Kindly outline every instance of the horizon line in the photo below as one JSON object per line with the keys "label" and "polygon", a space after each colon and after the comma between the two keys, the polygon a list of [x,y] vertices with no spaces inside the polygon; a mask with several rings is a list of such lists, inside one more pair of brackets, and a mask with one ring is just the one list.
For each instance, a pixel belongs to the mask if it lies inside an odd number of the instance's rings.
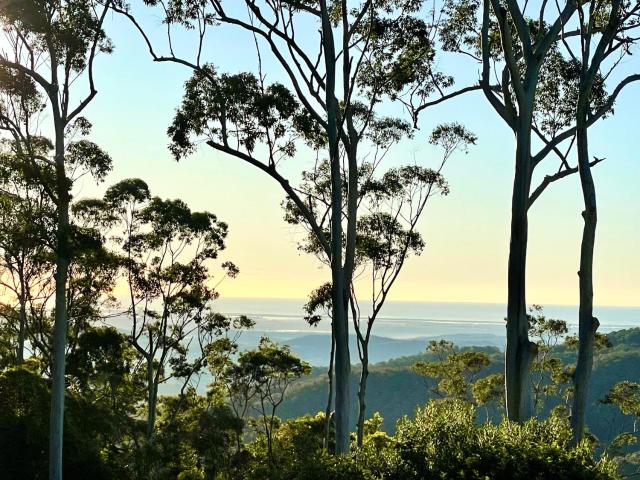
{"label": "horizon line", "polygon": [[[507,302],[481,301],[468,301],[460,300],[456,301],[442,300],[398,300],[390,299],[386,302],[399,303],[449,304],[486,305],[493,305],[506,306]],[[233,300],[263,300],[286,301],[294,301],[307,302],[309,298],[295,297],[239,296],[225,296],[221,295],[216,301]],[[557,303],[531,302],[526,305],[540,305],[544,307],[548,306],[579,307],[578,303]],[[594,308],[602,307],[611,308],[619,308],[640,309],[640,304],[636,305],[604,304],[598,304],[594,303]]]}

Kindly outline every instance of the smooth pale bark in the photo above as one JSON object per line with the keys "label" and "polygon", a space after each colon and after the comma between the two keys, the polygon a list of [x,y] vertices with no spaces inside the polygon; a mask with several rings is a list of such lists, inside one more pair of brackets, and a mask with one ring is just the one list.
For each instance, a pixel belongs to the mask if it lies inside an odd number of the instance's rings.
{"label": "smooth pale bark", "polygon": [[357,442],[358,446],[362,446],[364,435],[364,426],[366,414],[366,390],[369,373],[368,364],[369,366],[368,347],[368,342],[362,346],[362,368],[359,383],[358,395],[359,407],[357,429]]}
{"label": "smooth pale bark", "polygon": [[[591,173],[586,173],[585,178],[581,181],[583,190],[585,209],[582,214],[584,221],[581,248],[579,280],[579,295],[580,299],[579,312],[579,340],[578,359],[573,377],[574,393],[571,418],[574,442],[577,443],[584,438],[585,424],[585,417],[589,382],[592,373],[595,341],[595,334],[599,326],[599,322],[593,315],[593,256],[596,232],[597,216],[595,189],[592,178]],[[590,171],[590,165],[585,168]]]}
{"label": "smooth pale bark", "polygon": [[66,175],[65,164],[64,125],[60,119],[56,101],[52,99],[54,106],[55,127],[56,133],[56,153],[55,160],[57,200],[57,241],[55,287],[55,314],[52,352],[53,356],[50,424],[49,447],[49,480],[62,480],[63,442],[65,379],[65,358],[67,338],[68,320],[66,293],[70,255],[69,226],[70,182]]}
{"label": "smooth pale bark", "polygon": [[[528,234],[528,219],[527,212],[530,205],[530,191],[532,175],[534,168],[531,152],[532,117],[540,70],[549,51],[557,42],[561,30],[576,10],[576,4],[567,1],[558,17],[543,36],[532,43],[527,20],[515,1],[508,1],[505,7],[500,0],[484,0],[481,33],[482,63],[483,64],[481,85],[485,95],[491,104],[516,135],[515,172],[513,186],[511,212],[511,231],[508,270],[507,333],[507,344],[505,354],[505,395],[507,415],[510,420],[523,422],[533,414],[533,407],[530,380],[531,365],[537,353],[537,347],[528,339],[528,321],[526,307],[526,265]],[[490,29],[493,21],[490,16],[492,6],[500,30],[501,44],[505,65],[502,75],[502,101],[492,92],[490,82],[491,72]],[[514,43],[513,27],[518,41],[522,47],[518,57]]]}
{"label": "smooth pale bark", "polygon": [[535,345],[528,338],[528,321],[526,307],[526,263],[528,240],[528,208],[531,180],[531,129],[535,88],[527,88],[525,101],[521,102],[516,133],[516,147],[515,170],[512,197],[511,214],[511,231],[508,268],[507,338],[505,354],[505,391],[507,417],[513,421],[522,421],[530,417],[533,413],[530,384],[530,368],[536,353]]}
{"label": "smooth pale bark", "polygon": [[[335,341],[332,332],[331,338],[331,347],[329,367],[327,371],[328,381],[328,386],[327,403],[325,409],[324,431],[323,446],[324,450],[329,450],[330,434],[330,427],[332,419],[332,410],[334,390],[334,377],[333,372],[334,368],[335,346]],[[333,333],[333,325],[332,327],[332,331]]]}
{"label": "smooth pale bark", "polygon": [[580,253],[579,286],[579,342],[577,363],[573,376],[574,393],[571,416],[571,422],[574,444],[580,443],[584,436],[588,388],[593,366],[595,335],[600,323],[593,315],[593,263],[597,221],[597,207],[595,186],[591,170],[588,146],[587,118],[591,88],[588,83],[581,82],[581,91],[578,102],[576,124],[577,128],[576,135],[578,158],[578,164],[584,207],[582,214],[584,221]]}
{"label": "smooth pale bark", "polygon": [[[335,331],[336,337],[335,382],[335,417],[336,431],[335,435],[336,445],[336,453],[340,454],[349,452],[349,443],[350,425],[349,421],[350,407],[350,386],[349,384],[351,369],[349,353],[347,321],[346,308],[336,308],[334,312],[334,318],[337,318]],[[344,297],[344,290],[341,294],[337,292],[337,297]]]}
{"label": "smooth pale bark", "polygon": [[24,276],[21,268],[20,275],[20,286],[19,311],[19,326],[18,337],[17,354],[16,359],[18,364],[22,364],[24,361],[24,357],[26,334],[27,313],[26,312],[26,298]]}
{"label": "smooth pale bark", "polygon": [[[354,124],[350,97],[345,93],[345,100],[344,123],[347,129],[348,145],[345,145],[348,165],[347,184],[347,217],[346,240],[344,266],[344,282],[345,289],[344,293],[345,311],[345,327],[349,325],[348,314],[348,307],[351,303],[352,284],[355,265],[359,195],[358,183],[359,179],[358,150],[360,136]],[[354,87],[351,85],[352,77],[351,69],[353,60],[346,53],[351,49],[350,38],[347,0],[342,0],[342,6],[341,10],[342,16],[342,65],[343,91],[348,92]],[[359,417],[362,417],[362,421],[358,421],[359,430],[363,424],[365,411],[364,396],[360,401]],[[368,371],[368,355],[363,361],[363,372]],[[346,327],[346,344],[348,348],[348,330]],[[350,357],[347,350],[347,359],[350,369]],[[366,384],[366,376],[360,380]],[[349,392],[349,382],[347,382],[347,392]],[[346,432],[346,442],[350,433]]]}
{"label": "smooth pale bark", "polygon": [[339,152],[338,123],[339,108],[335,94],[336,81],[335,48],[331,23],[325,0],[321,0],[322,28],[322,40],[325,52],[326,84],[327,127],[330,159],[332,194],[331,195],[331,259],[332,281],[332,327],[335,340],[335,419],[336,429],[335,433],[336,453],[340,454],[349,452],[349,425],[350,399],[349,384],[351,367],[350,362],[348,338],[348,294],[342,260],[342,176]]}
{"label": "smooth pale bark", "polygon": [[[528,339],[528,321],[526,307],[526,263],[528,240],[528,213],[532,170],[531,142],[533,109],[538,79],[538,70],[545,52],[535,56],[526,36],[527,32],[518,32],[521,41],[525,42],[522,54],[526,68],[523,79],[513,47],[513,36],[507,16],[507,12],[498,0],[484,0],[481,35],[483,68],[482,75],[483,90],[490,103],[514,132],[516,141],[515,168],[512,193],[510,239],[508,266],[507,333],[505,355],[505,402],[507,417],[513,421],[521,421],[532,415],[533,408],[530,385],[530,368],[536,353],[535,345]],[[500,102],[490,89],[490,64],[489,31],[491,22],[490,15],[490,4],[498,20],[505,63],[502,76],[504,103]],[[523,21],[520,11],[509,11],[510,16]],[[522,30],[523,26],[521,21],[515,28]],[[512,90],[515,94],[516,106],[512,100]]]}
{"label": "smooth pale bark", "polygon": [[[592,33],[587,31],[583,34],[582,67],[578,100],[576,110],[576,136],[578,160],[578,168],[583,196],[584,210],[582,214],[584,222],[581,243],[579,277],[579,341],[577,362],[573,377],[574,394],[572,407],[571,422],[574,444],[578,444],[584,437],[588,389],[593,367],[595,342],[595,336],[600,323],[593,315],[593,265],[597,223],[597,206],[595,184],[592,174],[588,144],[588,134],[590,107],[590,102],[597,73],[606,57],[609,46],[621,27],[622,0],[612,0],[611,5],[611,13],[607,27],[603,32],[589,65],[590,45]],[[622,82],[618,88],[623,88],[626,83]]]}

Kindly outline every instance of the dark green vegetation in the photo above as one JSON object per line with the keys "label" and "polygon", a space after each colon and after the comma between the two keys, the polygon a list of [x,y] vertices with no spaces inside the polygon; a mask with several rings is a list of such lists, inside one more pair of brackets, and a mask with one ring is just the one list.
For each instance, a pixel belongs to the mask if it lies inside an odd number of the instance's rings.
{"label": "dark green vegetation", "polygon": [[[543,421],[532,420],[523,425],[504,421],[498,425],[484,422],[484,410],[458,399],[441,400],[418,408],[413,416],[400,419],[393,437],[380,430],[384,419],[377,415],[366,421],[363,446],[344,457],[333,457],[323,449],[324,415],[302,416],[285,421],[266,416],[271,431],[264,429],[260,415],[244,424],[236,412],[218,398],[213,388],[207,397],[197,397],[191,391],[180,397],[160,397],[158,419],[153,444],[145,443],[145,418],[131,410],[128,416],[118,408],[126,402],[124,397],[96,401],[80,391],[71,391],[67,402],[64,476],[70,479],[95,478],[116,479],[153,478],[201,479],[208,478],[285,479],[415,479],[452,478],[541,479],[553,477],[572,479],[617,479],[615,464],[608,460],[593,461],[593,444],[586,442],[576,449],[569,448],[571,433],[567,419],[558,414]],[[44,380],[28,366],[5,370],[0,376],[1,407],[0,426],[1,439],[0,464],[6,479],[46,478],[47,462],[40,453],[46,448],[49,390]],[[386,384],[397,393],[386,400],[396,402],[409,391],[404,388],[421,386],[420,377],[410,372],[404,359],[389,367]],[[267,351],[241,359],[230,375],[242,375],[241,371],[251,364],[262,364],[271,353]],[[110,377],[111,389],[124,389],[124,376],[113,373]],[[372,370],[372,401],[377,402],[374,387],[378,368]],[[95,374],[84,378],[93,387],[99,380]],[[403,374],[414,377],[405,384],[398,380]],[[114,341],[117,337],[111,332],[103,332]],[[273,366],[265,375],[274,378]],[[248,436],[241,444],[239,438],[243,433]],[[279,359],[274,366],[283,365]]]}
{"label": "dark green vegetation", "polygon": [[[433,479],[437,478],[498,479],[616,479],[620,472],[632,473],[637,467],[635,445],[637,441],[636,423],[640,414],[640,374],[635,367],[640,359],[640,329],[625,330],[599,337],[588,416],[588,440],[574,448],[568,417],[570,371],[576,358],[575,337],[567,336],[564,322],[545,318],[539,308],[530,317],[532,337],[538,340],[539,354],[533,367],[538,418],[519,425],[504,418],[503,379],[503,354],[496,348],[458,348],[445,341],[431,341],[425,354],[401,358],[372,366],[368,401],[375,414],[365,422],[362,445],[356,447],[355,423],[352,453],[333,457],[334,443],[326,440],[323,409],[327,388],[325,369],[312,369],[288,351],[264,338],[254,350],[236,352],[237,333],[230,336],[223,320],[218,318],[216,338],[205,350],[201,364],[215,377],[206,396],[198,396],[186,381],[180,395],[156,397],[156,416],[149,434],[149,399],[142,353],[131,346],[126,336],[109,327],[89,327],[81,334],[68,357],[68,398],[65,415],[64,478],[144,479]],[[41,453],[47,449],[49,386],[41,374],[44,364],[35,355],[18,367],[8,351],[2,350],[5,366],[0,376],[0,465],[7,479],[46,478],[47,463]],[[192,367],[175,355],[169,363],[172,376],[193,377]],[[11,331],[3,330],[4,348],[13,345]],[[249,319],[237,319],[236,328],[251,328]]]}
{"label": "dark green vegetation", "polygon": [[[587,421],[590,432],[603,444],[607,444],[619,434],[634,429],[633,409],[625,416],[616,405],[602,403],[611,388],[619,382],[627,381],[640,383],[640,328],[614,332],[608,335],[612,346],[598,354],[594,368]],[[418,406],[422,405],[429,399],[439,398],[438,393],[434,392],[435,380],[416,375],[412,368],[417,362],[436,361],[436,354],[429,352],[424,354],[399,358],[373,365],[371,369],[369,407],[375,412],[379,412],[384,419],[383,429],[393,433],[396,421],[405,415],[412,416]],[[313,374],[296,385],[280,410],[282,418],[292,418],[321,410],[323,406],[323,395],[326,390],[326,372],[315,368]],[[465,347],[461,352],[476,351],[485,352],[492,363],[483,369],[481,376],[503,372],[504,353],[495,348],[470,349]],[[556,348],[554,354],[567,364],[575,361],[576,351],[563,345]],[[546,416],[552,406],[559,404],[561,400],[551,398],[541,414]],[[495,418],[496,407],[490,406],[491,418]],[[482,406],[479,412],[481,419],[486,412]],[[356,388],[354,380],[352,388]]]}
{"label": "dark green vegetation", "polygon": [[[640,388],[637,376],[638,331],[602,336],[593,313],[593,269],[598,209],[593,169],[601,160],[590,154],[589,127],[611,115],[622,90],[640,79],[640,74],[620,75],[640,37],[640,2],[635,1],[399,0],[142,0],[0,0],[0,282],[4,288],[0,310],[0,473],[4,478],[237,479],[343,478],[348,479],[514,478],[609,479],[636,471]],[[153,197],[142,179],[125,179],[108,188],[101,198],[77,199],[77,180],[85,176],[102,183],[112,168],[111,157],[91,140],[91,122],[82,115],[98,92],[94,58],[114,50],[104,27],[107,16],[124,20],[139,34],[154,61],[176,63],[192,71],[168,132],[171,153],[180,161],[202,146],[259,171],[282,188],[284,220],[303,232],[298,247],[332,271],[330,277],[310,293],[304,321],[312,325],[330,318],[329,369],[296,386],[312,369],[287,348],[263,337],[255,348],[241,351],[238,340],[254,323],[246,317],[230,318],[216,312],[217,285],[240,272],[223,254],[229,227],[211,212],[194,212],[182,200]],[[433,106],[472,91],[481,94],[513,135],[515,147],[507,289],[506,351],[461,349],[446,341],[431,341],[425,357],[395,360],[371,369],[375,323],[406,262],[427,245],[418,227],[432,198],[450,193],[443,171],[456,152],[466,152],[478,139],[457,121],[431,125],[432,167],[408,161],[392,168],[382,164],[391,148],[416,136],[419,122]],[[569,338],[564,321],[546,318],[540,307],[527,311],[526,284],[529,209],[551,184],[570,175],[579,175],[584,210],[579,266],[579,335]],[[237,29],[256,44],[256,71],[224,73],[215,68],[215,50],[205,33],[220,26]],[[462,56],[478,81],[461,88],[440,58]],[[165,49],[138,19],[146,15],[161,19]],[[108,312],[119,308],[129,321],[122,332],[108,325]],[[267,81],[262,59],[266,54],[280,71],[281,83]],[[160,387],[165,381],[180,385],[177,396],[160,397]],[[359,361],[357,382],[352,375],[350,330]],[[204,397],[195,392],[204,372],[213,378]],[[181,57],[175,55],[173,34],[182,34]],[[386,434],[378,410],[387,415]],[[538,176],[550,162],[549,175]]]}

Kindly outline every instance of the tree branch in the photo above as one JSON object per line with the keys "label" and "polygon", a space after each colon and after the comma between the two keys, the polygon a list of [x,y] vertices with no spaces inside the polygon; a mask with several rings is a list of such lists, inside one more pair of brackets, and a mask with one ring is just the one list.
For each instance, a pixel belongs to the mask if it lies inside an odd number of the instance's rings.
{"label": "tree branch", "polygon": [[93,99],[97,93],[94,82],[93,67],[98,43],[100,39],[100,34],[104,20],[109,9],[110,8],[111,0],[107,0],[104,5],[104,7],[97,26],[93,43],[90,52],[88,62],[89,93],[80,103],[65,119],[66,123],[70,122],[73,118],[82,112]]}
{"label": "tree branch", "polygon": [[267,165],[244,153],[222,144],[210,140],[205,143],[211,147],[218,151],[225,153],[240,159],[261,170],[266,173],[279,183],[285,191],[287,195],[297,206],[317,237],[326,255],[330,257],[331,250],[329,242],[312,213],[298,195],[287,179],[282,176],[273,166]]}
{"label": "tree branch", "polygon": [[[573,168],[566,169],[553,175],[547,175],[538,187],[534,191],[530,196],[528,202],[527,209],[531,208],[533,204],[550,184],[555,182],[570,175],[574,174],[578,172],[578,167],[571,167]],[[593,167],[605,159],[603,158],[596,158],[591,162],[589,164],[590,168]]]}

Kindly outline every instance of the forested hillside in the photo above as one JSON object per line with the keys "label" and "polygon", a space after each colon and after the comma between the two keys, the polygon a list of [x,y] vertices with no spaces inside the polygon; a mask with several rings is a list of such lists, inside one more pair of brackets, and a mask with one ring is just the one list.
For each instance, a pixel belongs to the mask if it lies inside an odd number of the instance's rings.
{"label": "forested hillside", "polygon": [[[614,384],[625,380],[640,383],[640,328],[614,332],[608,335],[612,346],[601,351],[596,358],[589,397],[589,407],[587,421],[591,433],[604,443],[610,442],[616,435],[633,429],[634,418],[622,414],[617,407],[601,403]],[[425,378],[412,371],[411,367],[419,361],[434,361],[435,354],[425,354],[403,357],[376,364],[371,368],[370,387],[367,405],[371,412],[379,412],[384,420],[384,431],[393,432],[398,419],[405,415],[413,416],[417,407],[423,406],[429,399],[439,398],[432,390],[435,380]],[[312,376],[300,381],[288,396],[280,411],[284,419],[324,411],[326,401],[326,372],[315,367]],[[504,369],[503,353],[496,348],[474,348],[468,347],[462,350],[479,350],[487,352],[492,364],[481,372],[486,376]],[[575,350],[560,344],[555,353],[566,363],[575,363]],[[356,378],[352,382],[352,390],[356,391]],[[354,377],[359,373],[354,368]],[[543,414],[548,414],[548,407]]]}
{"label": "forested hillside", "polygon": [[[0,476],[1,480],[613,480],[640,475],[640,328],[605,334],[613,328],[601,309],[638,305],[638,297],[637,99],[627,93],[640,83],[640,0],[23,0],[0,0]],[[487,319],[467,304],[468,315],[386,314],[393,300],[503,302]],[[271,316],[266,311],[224,313],[219,298],[238,296],[301,299],[294,315]],[[455,325],[459,337],[411,338],[411,322],[429,334],[444,335],[428,325]],[[548,317],[532,299],[565,304],[567,315]],[[276,341],[304,331],[326,332],[292,339],[290,347]],[[637,327],[640,318],[616,319],[617,328]]]}

